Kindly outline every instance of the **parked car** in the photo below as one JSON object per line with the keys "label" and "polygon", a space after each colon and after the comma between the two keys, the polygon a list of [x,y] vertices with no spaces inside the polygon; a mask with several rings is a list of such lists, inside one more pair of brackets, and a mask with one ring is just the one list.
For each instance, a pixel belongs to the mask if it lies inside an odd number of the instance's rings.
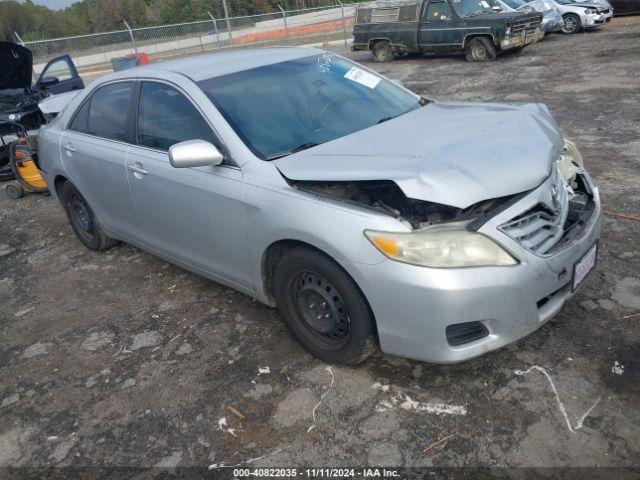
{"label": "parked car", "polygon": [[534,13],[496,13],[486,0],[393,0],[363,4],[357,6],[352,50],[370,50],[378,62],[390,61],[398,54],[447,53],[456,52],[465,53],[468,61],[483,61],[495,59],[497,52],[520,49],[541,39],[544,34],[540,29],[541,15]]}
{"label": "parked car", "polygon": [[498,4],[502,11],[510,12],[515,11],[519,11],[527,13],[532,12],[537,12],[542,14],[542,19],[541,28],[545,33],[549,33],[561,31],[564,26],[564,21],[557,7],[549,0],[533,0],[528,3],[524,0],[493,0]]}
{"label": "parked car", "polygon": [[564,22],[564,26],[562,32],[566,34],[578,33],[582,30],[599,28],[606,23],[610,22],[613,16],[613,10],[608,4],[600,3],[607,0],[597,0],[584,2],[577,0],[548,0],[556,5],[562,15]]}
{"label": "parked car", "polygon": [[33,66],[32,54],[26,47],[10,42],[0,42],[0,180],[6,180],[14,177],[9,165],[9,144],[13,139],[17,128],[22,128],[29,131],[36,130],[47,120],[39,107],[39,103],[46,97],[84,88],[84,84],[69,56],[65,55],[52,59],[45,67],[36,82],[32,86]]}
{"label": "parked car", "polygon": [[356,363],[366,357],[378,342],[384,352],[431,362],[458,362],[504,346],[538,329],[561,309],[594,267],[600,230],[600,202],[597,190],[572,142],[565,140],[547,108],[540,104],[491,104],[429,101],[349,60],[311,48],[272,48],[230,51],[164,62],[108,75],[94,82],[40,132],[41,167],[52,194],[60,200],[80,241],[92,250],[105,250],[122,240],[278,308],[292,335],[311,353],[328,362]]}

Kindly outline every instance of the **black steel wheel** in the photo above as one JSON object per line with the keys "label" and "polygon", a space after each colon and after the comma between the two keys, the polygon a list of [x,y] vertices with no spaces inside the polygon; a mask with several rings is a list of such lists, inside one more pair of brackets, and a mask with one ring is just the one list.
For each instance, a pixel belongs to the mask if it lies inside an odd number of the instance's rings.
{"label": "black steel wheel", "polygon": [[70,182],[65,182],[61,188],[61,200],[67,216],[74,231],[81,242],[88,248],[95,251],[100,251],[108,249],[117,244],[116,240],[109,237],[102,231],[98,223],[92,210],[84,198]]}
{"label": "black steel wheel", "polygon": [[579,32],[581,28],[581,23],[580,19],[578,15],[571,13],[563,15],[564,25],[561,31],[565,34],[571,34]]}
{"label": "black steel wheel", "polygon": [[375,350],[374,319],[364,295],[346,272],[331,259],[319,252],[310,248],[299,247],[291,250],[284,254],[276,266],[273,276],[273,289],[279,309],[290,332],[307,351],[325,361],[333,363],[356,364],[368,357]]}

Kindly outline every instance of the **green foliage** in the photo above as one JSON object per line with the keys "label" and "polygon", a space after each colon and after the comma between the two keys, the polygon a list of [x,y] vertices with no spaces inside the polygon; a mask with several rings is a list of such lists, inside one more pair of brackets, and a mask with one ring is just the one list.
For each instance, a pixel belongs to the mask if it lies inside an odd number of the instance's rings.
{"label": "green foliage", "polygon": [[[207,12],[211,12],[216,18],[225,18],[221,0],[82,0],[61,11],[52,11],[46,7],[34,4],[31,0],[20,3],[14,0],[0,0],[0,40],[15,41],[14,32],[17,32],[24,41],[44,39],[124,29],[123,19],[133,27],[185,22],[209,18]],[[229,16],[240,16],[277,11],[278,4],[287,9],[297,9],[332,5],[334,0],[228,0]]]}

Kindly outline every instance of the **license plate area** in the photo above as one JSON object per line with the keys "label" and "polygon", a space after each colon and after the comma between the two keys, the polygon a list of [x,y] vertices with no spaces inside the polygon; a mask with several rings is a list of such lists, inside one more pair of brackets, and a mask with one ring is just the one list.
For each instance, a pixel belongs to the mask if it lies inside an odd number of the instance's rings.
{"label": "license plate area", "polygon": [[573,293],[585,279],[591,271],[595,268],[597,257],[597,242],[574,264],[573,272],[572,291]]}

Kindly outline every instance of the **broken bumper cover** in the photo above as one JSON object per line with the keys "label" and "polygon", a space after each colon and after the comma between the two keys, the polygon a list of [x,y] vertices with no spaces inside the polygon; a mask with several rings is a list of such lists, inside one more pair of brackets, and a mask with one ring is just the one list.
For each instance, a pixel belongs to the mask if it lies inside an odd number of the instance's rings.
{"label": "broken bumper cover", "polygon": [[544,32],[538,29],[536,32],[528,34],[524,32],[518,35],[509,37],[504,39],[500,42],[500,46],[501,50],[506,50],[516,48],[521,48],[525,46],[536,42],[541,40],[544,36]]}
{"label": "broken bumper cover", "polygon": [[585,29],[597,28],[612,20],[613,15],[613,11],[609,9],[609,12],[605,13],[600,13],[592,15],[585,15],[582,21],[582,24]]}
{"label": "broken bumper cover", "polygon": [[[498,226],[514,214],[538,200],[534,191],[484,225],[479,231],[497,240],[518,257],[521,263],[513,266],[448,269],[424,268],[390,260],[374,265],[352,264],[351,272],[367,298],[375,316],[382,350],[387,353],[435,363],[454,363],[473,358],[511,343],[532,333],[559,312],[567,300],[572,297],[574,267],[596,244],[601,231],[600,206],[597,189],[594,188],[594,211],[578,238],[560,251],[550,256],[538,256],[500,232]],[[468,322],[480,322],[486,329],[486,336],[455,347],[447,340],[446,327]]]}

